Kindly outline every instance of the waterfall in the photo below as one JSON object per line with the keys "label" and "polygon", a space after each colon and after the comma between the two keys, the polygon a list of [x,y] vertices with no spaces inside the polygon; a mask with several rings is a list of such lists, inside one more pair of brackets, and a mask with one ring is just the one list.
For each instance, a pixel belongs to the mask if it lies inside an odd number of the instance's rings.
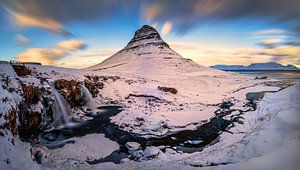
{"label": "waterfall", "polygon": [[53,124],[54,127],[65,126],[71,125],[70,119],[69,116],[67,109],[67,103],[63,96],[56,90],[54,86],[51,86],[52,91],[55,99],[53,107],[55,115],[54,114],[54,118],[55,116]]}
{"label": "waterfall", "polygon": [[84,99],[86,104],[91,110],[93,115],[95,115],[97,111],[97,106],[91,94],[87,88],[83,85],[79,85],[81,86],[81,90],[83,98]]}

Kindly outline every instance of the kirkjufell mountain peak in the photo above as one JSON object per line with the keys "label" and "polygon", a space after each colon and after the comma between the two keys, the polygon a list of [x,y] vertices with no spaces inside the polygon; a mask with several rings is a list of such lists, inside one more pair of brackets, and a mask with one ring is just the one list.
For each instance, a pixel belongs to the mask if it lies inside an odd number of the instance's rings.
{"label": "kirkjufell mountain peak", "polygon": [[148,46],[156,46],[159,48],[169,48],[169,45],[161,39],[161,38],[157,30],[154,28],[148,25],[145,25],[143,26],[135,32],[135,34],[133,38],[127,45],[124,49],[125,50],[132,50],[145,47]]}
{"label": "kirkjufell mountain peak", "polygon": [[139,29],[135,32],[134,36],[125,47],[118,52],[97,65],[88,68],[88,70],[94,70],[92,71],[103,70],[111,71],[138,72],[143,72],[148,74],[165,73],[173,74],[184,73],[188,73],[198,71],[208,70],[215,71],[215,70],[200,65],[191,60],[183,57],[170,48],[170,46],[162,39],[160,35],[156,29],[148,25],[144,25]]}

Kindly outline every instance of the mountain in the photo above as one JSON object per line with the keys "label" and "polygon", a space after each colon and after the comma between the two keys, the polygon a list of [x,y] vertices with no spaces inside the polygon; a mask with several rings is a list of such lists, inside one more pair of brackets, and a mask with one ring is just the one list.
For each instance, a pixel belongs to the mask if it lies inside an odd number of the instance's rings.
{"label": "mountain", "polygon": [[289,65],[285,66],[281,64],[274,62],[268,62],[266,63],[254,63],[247,66],[239,65],[217,65],[211,66],[209,67],[221,70],[230,71],[247,70],[280,70],[299,70],[296,66],[292,65]]}
{"label": "mountain", "polygon": [[128,44],[121,50],[107,59],[100,63],[94,66],[87,68],[89,70],[102,70],[124,72],[129,72],[149,74],[164,73],[186,73],[198,71],[209,70],[213,70],[203,66],[201,66],[189,59],[184,58],[173,50],[170,47],[166,42],[162,40],[158,32],[152,26],[144,25],[143,27],[136,31],[134,36]]}

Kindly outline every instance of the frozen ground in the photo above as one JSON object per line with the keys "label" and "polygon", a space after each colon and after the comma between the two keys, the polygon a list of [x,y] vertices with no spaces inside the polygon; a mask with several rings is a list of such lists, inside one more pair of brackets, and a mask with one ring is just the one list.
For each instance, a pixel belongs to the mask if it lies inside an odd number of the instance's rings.
{"label": "frozen ground", "polygon": [[[109,155],[120,147],[115,142],[108,139],[102,134],[94,134],[68,139],[74,142],[53,150],[49,150],[42,146],[30,148],[30,144],[19,141],[18,136],[13,137],[9,130],[4,130],[5,137],[1,137],[1,169],[19,168],[21,164],[27,169],[52,168],[68,169],[72,168],[121,169],[178,169],[185,168],[189,169],[203,167],[210,169],[250,168],[269,169],[286,166],[291,168],[298,163],[299,133],[299,84],[275,93],[266,93],[264,99],[259,102],[257,110],[248,112],[243,115],[243,124],[236,123],[234,127],[230,129],[230,133],[226,132],[222,133],[215,144],[206,146],[202,152],[182,153],[167,147],[163,153],[164,147],[151,147],[144,150],[138,150],[135,154],[139,161],[135,161],[124,158],[120,164],[108,162],[91,165],[86,161],[100,159]],[[106,100],[115,101],[125,109],[111,120],[127,131],[134,132],[144,135],[162,135],[168,132],[186,129],[193,129],[214,116],[214,112],[219,108],[218,104],[228,100],[234,103],[233,108],[241,108],[246,101],[245,95],[249,92],[274,91],[279,90],[281,86],[275,83],[265,83],[276,81],[271,79],[265,80],[253,80],[253,77],[241,76],[237,74],[219,74],[211,76],[210,72],[202,71],[191,74],[174,76],[164,74],[161,79],[154,79],[146,77],[126,75],[119,73],[120,80],[105,82],[104,88],[100,90],[101,97],[94,98],[99,105],[106,105]],[[63,76],[65,79],[83,81],[85,75],[107,75],[112,76],[116,73],[72,70],[47,66],[35,66],[35,74],[42,73],[50,82]],[[2,112],[8,114],[11,107],[15,107],[21,97],[16,93],[10,93],[1,87],[2,100],[7,96],[16,103],[1,103]],[[166,105],[156,101],[150,107],[145,98],[137,97],[133,99],[126,98],[129,94],[150,95],[166,101]],[[15,88],[20,88],[15,80],[16,76],[11,68],[6,65],[7,68],[2,70],[2,75],[10,75]],[[157,86],[175,87],[178,91],[177,95],[157,90]],[[18,78],[26,83],[39,83],[38,79],[34,77]],[[164,130],[162,122],[168,125]],[[281,154],[285,154],[286,159],[282,159]],[[37,164],[36,161],[42,161],[42,165]],[[31,155],[30,150],[36,154]],[[39,152],[44,153],[38,156]],[[133,83],[128,83],[129,79]]]}

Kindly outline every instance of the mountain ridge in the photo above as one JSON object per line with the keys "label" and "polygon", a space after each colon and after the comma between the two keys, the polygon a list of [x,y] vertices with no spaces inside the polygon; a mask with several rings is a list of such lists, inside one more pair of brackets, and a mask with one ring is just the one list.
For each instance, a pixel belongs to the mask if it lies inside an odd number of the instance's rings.
{"label": "mountain ridge", "polygon": [[222,64],[210,66],[210,68],[212,68],[225,71],[231,71],[248,70],[267,70],[276,70],[281,71],[287,70],[285,71],[294,70],[298,70],[300,69],[295,66],[290,64],[285,66],[285,65],[280,64],[275,62],[268,62],[264,63],[253,63],[247,66],[239,65],[222,65]]}

